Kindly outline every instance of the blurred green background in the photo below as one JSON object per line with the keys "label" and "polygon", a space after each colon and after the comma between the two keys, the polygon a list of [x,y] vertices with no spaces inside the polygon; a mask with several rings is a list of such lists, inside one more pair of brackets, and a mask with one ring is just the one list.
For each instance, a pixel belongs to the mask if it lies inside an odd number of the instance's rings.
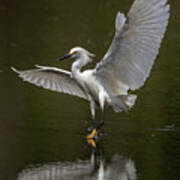
{"label": "blurred green background", "polygon": [[[89,104],[83,100],[66,95],[53,92],[22,82],[15,73],[10,70],[11,66],[21,69],[28,69],[33,68],[35,64],[55,66],[69,70],[72,62],[71,60],[60,63],[56,59],[66,53],[74,46],[78,45],[83,47],[97,55],[93,63],[88,67],[93,67],[104,55],[112,39],[114,32],[114,20],[118,10],[126,14],[134,0],[100,0],[96,1],[80,0],[75,1],[71,0],[67,1],[63,0],[34,0],[28,1],[18,0],[14,1],[10,0],[0,0],[0,68],[3,72],[0,73],[0,81],[1,85],[0,92],[0,180],[12,180],[17,179],[18,175],[22,170],[32,166],[47,164],[53,162],[64,162],[68,161],[73,162],[79,159],[85,160],[89,158],[91,153],[91,148],[87,145],[86,138],[86,130],[90,123],[91,116],[89,110]],[[100,143],[105,152],[104,158],[107,159],[116,153],[126,158],[131,158],[135,164],[138,179],[145,180],[179,180],[180,156],[180,49],[180,12],[179,14],[180,1],[174,0],[169,2],[171,6],[171,15],[168,29],[162,44],[159,55],[153,69],[150,77],[143,88],[134,93],[139,95],[136,104],[129,113],[122,113],[116,114],[110,109],[106,109],[105,116],[105,125],[103,129],[106,135],[102,137]]]}

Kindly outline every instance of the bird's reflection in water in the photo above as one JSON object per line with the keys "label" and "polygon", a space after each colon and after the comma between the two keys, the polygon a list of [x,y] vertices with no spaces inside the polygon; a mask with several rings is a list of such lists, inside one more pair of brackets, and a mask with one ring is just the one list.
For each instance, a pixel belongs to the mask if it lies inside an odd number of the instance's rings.
{"label": "bird's reflection in water", "polygon": [[79,160],[75,162],[59,162],[52,164],[47,164],[37,168],[31,168],[23,170],[18,176],[18,180],[136,180],[136,171],[135,166],[133,161],[117,154],[113,155],[110,160],[111,161],[107,162],[101,148],[100,147],[94,148],[93,146],[91,156],[89,160]]}

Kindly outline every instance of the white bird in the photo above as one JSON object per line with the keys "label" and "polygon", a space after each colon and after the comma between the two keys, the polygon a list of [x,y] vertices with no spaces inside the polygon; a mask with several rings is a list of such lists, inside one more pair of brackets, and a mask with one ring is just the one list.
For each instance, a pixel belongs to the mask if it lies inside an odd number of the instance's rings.
{"label": "white bird", "polygon": [[[12,68],[23,80],[51,90],[65,93],[83,98],[90,102],[90,108],[92,116],[92,122],[91,133],[87,138],[94,138],[96,132],[104,123],[103,113],[105,104],[110,105],[117,113],[123,110],[128,111],[134,104],[136,99],[136,95],[128,94],[128,90],[136,90],[143,86],[145,81],[149,75],[153,64],[158,54],[161,42],[168,24],[170,6],[167,4],[167,0],[135,0],[127,16],[127,17],[118,11],[115,22],[115,33],[114,38],[107,52],[101,61],[97,64],[95,68],[89,70],[81,71],[82,67],[91,62],[94,56],[95,55],[80,47],[72,48],[67,55],[60,59],[61,60],[69,58],[75,58],[71,68],[72,72],[53,67],[37,66],[37,69],[21,71]],[[96,105],[99,105],[102,113],[102,118],[99,124],[95,127],[95,111]]]}

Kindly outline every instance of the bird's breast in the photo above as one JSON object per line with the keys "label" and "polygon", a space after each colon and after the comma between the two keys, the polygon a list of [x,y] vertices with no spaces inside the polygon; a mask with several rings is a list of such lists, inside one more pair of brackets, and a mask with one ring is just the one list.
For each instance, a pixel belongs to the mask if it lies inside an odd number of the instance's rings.
{"label": "bird's breast", "polygon": [[93,70],[87,70],[83,72],[82,71],[80,81],[83,83],[84,89],[86,92],[87,93],[92,96],[94,96],[92,97],[96,99],[98,98],[99,90],[99,86],[98,82],[99,83],[95,78],[93,74]]}

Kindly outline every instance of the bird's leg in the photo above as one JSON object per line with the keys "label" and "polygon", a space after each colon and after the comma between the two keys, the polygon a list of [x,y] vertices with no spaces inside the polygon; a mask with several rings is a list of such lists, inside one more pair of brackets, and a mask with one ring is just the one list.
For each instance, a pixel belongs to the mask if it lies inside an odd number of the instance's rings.
{"label": "bird's leg", "polygon": [[90,107],[92,119],[92,126],[88,128],[88,131],[90,132],[94,131],[92,130],[95,129],[95,111],[96,105],[94,101],[94,100],[91,99],[90,102]]}
{"label": "bird's leg", "polygon": [[104,108],[105,100],[105,96],[103,92],[100,92],[99,95],[99,99],[101,111],[102,112],[101,116],[101,120],[97,127],[93,129],[90,135],[86,137],[89,139],[96,139],[97,135],[97,130],[98,130],[103,126],[104,122]]}
{"label": "bird's leg", "polygon": [[89,136],[86,137],[89,139],[97,139],[100,134],[99,132],[100,128],[104,125],[104,112],[102,109],[101,114],[101,120],[97,126],[98,127],[94,128]]}
{"label": "bird's leg", "polygon": [[104,125],[104,111],[102,109],[101,114],[101,120],[97,126],[96,130],[97,128],[97,131],[101,129],[100,128]]}
{"label": "bird's leg", "polygon": [[88,132],[92,132],[92,131],[95,127],[95,119],[96,118],[92,117],[92,125],[88,128]]}
{"label": "bird's leg", "polygon": [[95,120],[95,110],[96,106],[95,102],[91,97],[90,102],[90,106],[92,118],[92,126],[87,130],[91,132],[87,137],[87,139],[94,139],[96,135]]}
{"label": "bird's leg", "polygon": [[97,129],[98,132],[100,129],[104,124],[104,112],[105,98],[106,97],[104,93],[105,92],[100,92],[99,97],[100,106],[101,112],[101,119],[99,123],[100,124],[98,124],[96,129]]}

